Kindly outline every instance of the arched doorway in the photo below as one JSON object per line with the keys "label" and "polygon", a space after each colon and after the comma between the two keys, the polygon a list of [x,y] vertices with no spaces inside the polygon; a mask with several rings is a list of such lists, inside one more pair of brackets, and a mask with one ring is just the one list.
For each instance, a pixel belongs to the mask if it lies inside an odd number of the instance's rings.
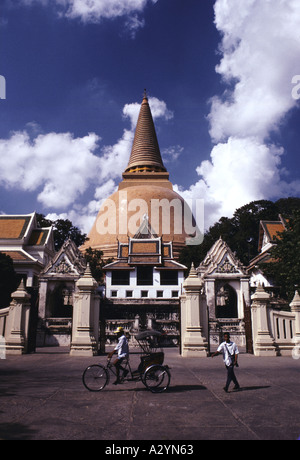
{"label": "arched doorway", "polygon": [[238,318],[238,309],[237,294],[235,290],[230,284],[226,283],[224,284],[220,284],[217,289],[216,296],[216,318]]}

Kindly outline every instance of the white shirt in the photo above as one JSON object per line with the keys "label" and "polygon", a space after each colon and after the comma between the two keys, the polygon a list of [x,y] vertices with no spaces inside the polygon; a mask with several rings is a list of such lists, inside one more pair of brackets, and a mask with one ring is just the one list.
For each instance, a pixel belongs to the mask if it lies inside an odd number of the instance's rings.
{"label": "white shirt", "polygon": [[226,366],[230,366],[234,361],[234,357],[232,357],[232,360],[230,355],[239,354],[239,351],[237,345],[233,342],[230,341],[229,343],[225,342],[221,343],[217,350],[219,352],[223,354],[223,360]]}
{"label": "white shirt", "polygon": [[129,353],[128,341],[127,340],[124,334],[118,339],[118,343],[116,347],[115,346],[115,351],[118,351],[118,358],[124,358],[128,357]]}

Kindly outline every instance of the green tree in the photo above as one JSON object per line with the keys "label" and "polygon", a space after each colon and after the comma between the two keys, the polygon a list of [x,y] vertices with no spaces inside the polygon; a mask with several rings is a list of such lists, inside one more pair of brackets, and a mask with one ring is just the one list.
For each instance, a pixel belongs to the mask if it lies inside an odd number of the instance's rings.
{"label": "green tree", "polygon": [[0,308],[4,308],[10,305],[11,297],[11,293],[15,291],[17,288],[18,279],[14,269],[13,262],[10,256],[0,252]]}
{"label": "green tree", "polygon": [[87,235],[82,233],[78,227],[74,226],[70,220],[66,219],[60,219],[53,221],[45,218],[44,214],[37,214],[37,220],[40,227],[46,227],[53,226],[54,230],[54,237],[55,249],[59,250],[67,239],[69,238],[79,247],[86,241]]}
{"label": "green tree", "polygon": [[261,220],[265,220],[278,221],[280,213],[285,217],[291,217],[296,210],[300,210],[300,198],[289,198],[285,199],[281,199],[275,202],[264,200],[255,201],[243,206],[236,210],[232,218],[223,217],[217,222],[205,233],[203,243],[198,246],[188,246],[184,248],[180,255],[180,262],[184,264],[189,268],[193,261],[197,267],[214,243],[221,237],[236,254],[240,261],[246,266],[250,263],[248,262],[257,255],[258,251],[259,224]]}
{"label": "green tree", "polygon": [[105,260],[102,259],[103,253],[101,250],[95,250],[90,247],[85,251],[84,255],[86,259],[86,260],[90,265],[91,271],[94,278],[99,284],[103,284],[104,280],[104,276],[103,267],[107,264],[113,261],[113,259],[109,259]]}
{"label": "green tree", "polygon": [[291,219],[290,218],[287,224],[287,230],[280,234],[280,236],[276,237],[276,245],[271,249],[270,254],[273,261],[260,265],[266,275],[271,277],[280,291],[280,295],[290,302],[294,295],[296,289],[300,284],[300,211],[296,211]]}

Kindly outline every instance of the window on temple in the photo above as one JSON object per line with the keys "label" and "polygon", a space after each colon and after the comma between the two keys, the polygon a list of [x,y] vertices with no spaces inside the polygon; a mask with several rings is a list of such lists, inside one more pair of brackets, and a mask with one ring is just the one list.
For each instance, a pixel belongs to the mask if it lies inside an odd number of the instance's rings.
{"label": "window on temple", "polygon": [[178,285],[178,272],[175,270],[161,270],[160,275],[160,284],[163,285]]}
{"label": "window on temple", "polygon": [[130,272],[127,270],[115,270],[113,271],[112,272],[112,285],[129,285],[130,283]]}
{"label": "window on temple", "polygon": [[137,285],[144,285],[148,286],[153,285],[153,267],[149,267],[145,266],[147,267],[137,267]]}

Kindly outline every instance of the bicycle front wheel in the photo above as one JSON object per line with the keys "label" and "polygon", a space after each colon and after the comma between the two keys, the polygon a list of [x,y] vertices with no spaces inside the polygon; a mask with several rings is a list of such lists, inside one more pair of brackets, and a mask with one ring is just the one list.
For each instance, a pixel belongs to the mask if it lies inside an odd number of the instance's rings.
{"label": "bicycle front wheel", "polygon": [[160,393],[166,390],[169,386],[171,377],[169,371],[165,366],[159,365],[154,365],[145,370],[142,380],[147,389],[154,393]]}
{"label": "bicycle front wheel", "polygon": [[109,373],[105,367],[101,365],[91,365],[85,370],[83,374],[82,379],[84,385],[89,391],[96,392],[101,391],[106,386],[109,381]]}

